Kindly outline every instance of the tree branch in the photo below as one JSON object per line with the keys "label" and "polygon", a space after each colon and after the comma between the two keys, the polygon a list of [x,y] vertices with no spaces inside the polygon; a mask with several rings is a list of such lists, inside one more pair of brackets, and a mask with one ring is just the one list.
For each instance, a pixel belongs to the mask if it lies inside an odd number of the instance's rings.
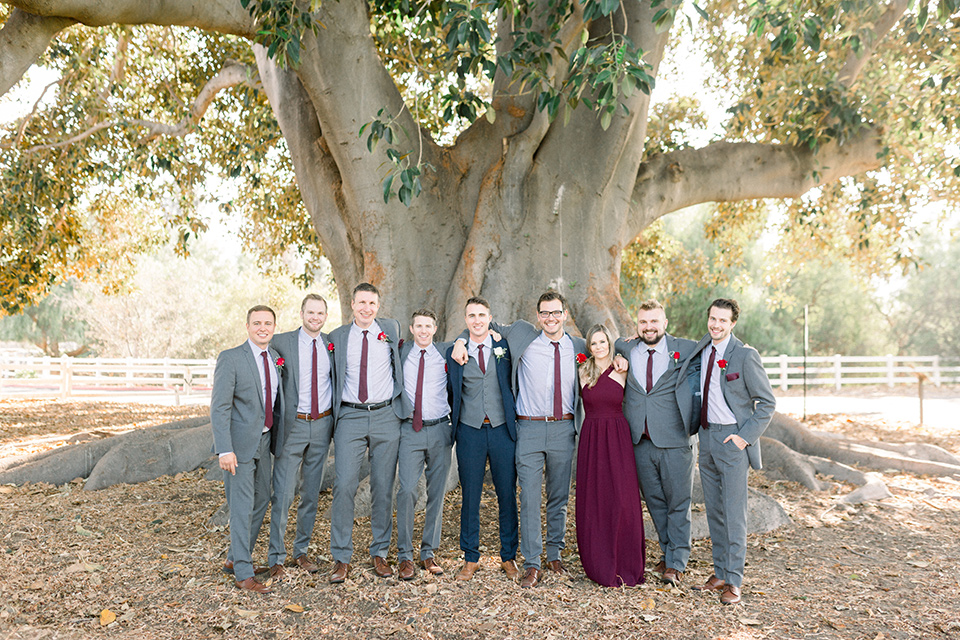
{"label": "tree branch", "polygon": [[147,128],[147,132],[137,142],[142,144],[161,136],[183,137],[192,131],[202,118],[219,91],[244,83],[255,88],[259,88],[259,82],[254,80],[255,70],[238,62],[228,60],[224,67],[204,85],[190,109],[190,114],[184,117],[176,125],[141,119],[122,120],[99,123],[88,129],[65,140],[30,147],[26,152],[31,153],[56,148],[65,147],[85,139],[102,130],[118,126],[134,126]]}
{"label": "tree branch", "polygon": [[883,14],[874,24],[872,29],[874,37],[870,43],[862,43],[859,52],[850,50],[838,76],[839,82],[847,88],[851,87],[874,52],[893,27],[897,24],[909,5],[909,0],[892,0]]}
{"label": "tree branch", "polygon": [[640,166],[633,192],[631,212],[626,219],[623,237],[627,243],[650,223],[668,213],[703,202],[721,202],[765,198],[797,198],[816,186],[829,183],[843,177],[882,167],[880,131],[870,130],[841,146],[831,141],[815,153],[807,148],[772,144],[718,142],[699,149],[686,149],[653,157]]}
{"label": "tree branch", "polygon": [[4,94],[15,85],[49,45],[50,41],[58,32],[74,23],[71,19],[56,17],[46,18],[31,14],[19,9],[14,9],[0,32],[0,95]]}
{"label": "tree branch", "polygon": [[251,38],[256,34],[256,27],[250,15],[237,0],[115,0],[96,2],[85,0],[2,0],[6,3],[38,16],[50,18],[65,18],[90,26],[103,26],[111,24],[146,24],[188,26]]}

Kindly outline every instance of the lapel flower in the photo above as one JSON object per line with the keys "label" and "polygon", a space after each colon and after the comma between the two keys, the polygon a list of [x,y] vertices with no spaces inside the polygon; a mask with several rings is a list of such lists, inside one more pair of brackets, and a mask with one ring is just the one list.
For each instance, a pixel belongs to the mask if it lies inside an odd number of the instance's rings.
{"label": "lapel flower", "polygon": [[335,349],[334,345],[331,341],[327,346],[327,350],[332,353]]}
{"label": "lapel flower", "polygon": [[279,357],[275,360],[275,364],[278,370],[281,370],[285,363],[285,361],[283,357]]}
{"label": "lapel flower", "polygon": [[398,344],[398,349],[402,349],[404,343],[404,339],[400,339],[399,343]]}
{"label": "lapel flower", "polygon": [[498,361],[506,355],[506,349],[503,347],[496,347],[492,350],[495,356]]}
{"label": "lapel flower", "polygon": [[717,363],[721,371],[725,371],[726,368],[728,364],[727,360],[723,359],[720,359]]}
{"label": "lapel flower", "polygon": [[377,336],[377,340],[383,343],[388,343],[388,344],[392,342],[385,332],[381,331]]}
{"label": "lapel flower", "polygon": [[678,351],[674,351],[670,353],[670,357],[675,361],[673,362],[679,362],[680,358],[680,352]]}
{"label": "lapel flower", "polygon": [[577,353],[575,357],[576,363],[578,366],[583,364],[587,361],[587,356],[583,353]]}

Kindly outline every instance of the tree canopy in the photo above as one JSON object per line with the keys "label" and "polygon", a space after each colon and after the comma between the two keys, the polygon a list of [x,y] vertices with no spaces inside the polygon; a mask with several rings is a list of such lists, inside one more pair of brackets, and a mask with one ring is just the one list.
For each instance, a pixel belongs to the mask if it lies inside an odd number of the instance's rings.
{"label": "tree canopy", "polygon": [[[243,217],[245,238],[268,260],[293,248],[309,266],[322,251],[329,259],[340,288],[371,280],[387,294],[387,312],[402,318],[422,303],[434,305],[444,318],[457,317],[467,296],[478,293],[490,298],[500,316],[530,316],[531,296],[549,285],[564,290],[580,328],[599,320],[622,327],[630,322],[618,289],[623,249],[656,219],[702,201],[721,203],[705,228],[708,237],[756,235],[773,221],[795,260],[831,253],[852,257],[866,271],[909,265],[910,216],[920,206],[960,195],[960,112],[957,89],[960,0],[739,0],[613,2],[608,0],[343,1],[239,0],[86,3],[73,0],[0,0],[0,92],[12,89],[32,65],[45,66],[56,78],[29,112],[7,125],[0,147],[3,178],[0,271],[3,310],[15,312],[70,275],[116,277],[127,255],[175,228],[182,253],[205,227],[197,206],[209,197]],[[706,87],[650,101],[659,79],[684,77],[692,63],[706,70]],[[727,113],[719,129],[704,132],[705,115],[699,97],[708,91],[718,96]],[[212,193],[210,176],[227,185],[228,195]],[[760,205],[760,199],[783,199],[782,209]],[[735,242],[720,260],[738,260]],[[685,46],[695,58],[674,55]]]}

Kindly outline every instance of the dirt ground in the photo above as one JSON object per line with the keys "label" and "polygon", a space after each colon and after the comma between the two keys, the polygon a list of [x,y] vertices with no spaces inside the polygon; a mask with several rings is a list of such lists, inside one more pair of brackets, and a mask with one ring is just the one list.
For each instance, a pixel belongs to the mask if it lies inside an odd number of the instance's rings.
{"label": "dirt ground", "polygon": [[[564,560],[572,575],[567,579],[549,576],[537,589],[522,590],[499,572],[495,522],[496,500],[491,488],[484,496],[482,569],[470,584],[452,580],[458,565],[459,492],[448,494],[439,560],[448,572],[437,580],[421,572],[412,582],[376,578],[364,553],[370,537],[368,520],[356,522],[354,570],[344,585],[328,585],[325,573],[312,576],[294,568],[271,596],[240,593],[219,570],[227,549],[226,532],[207,529],[206,521],[222,502],[222,485],[199,471],[87,493],[79,481],[60,487],[37,485],[0,487],[0,639],[69,638],[431,638],[451,640],[482,638],[867,638],[960,638],[960,479],[884,474],[893,497],[877,503],[845,507],[835,499],[851,486],[819,494],[751,472],[751,485],[775,497],[792,517],[796,526],[750,537],[742,606],[722,607],[715,598],[688,589],[711,575],[710,541],[696,541],[682,589],[665,588],[650,574],[642,587],[602,589],[584,577],[577,554],[572,499]],[[0,456],[16,455],[204,412],[200,407],[125,406],[98,402],[0,401]],[[936,432],[833,414],[810,420],[812,427],[871,440],[931,442],[960,455],[960,429]],[[329,523],[321,519],[314,534],[315,554],[328,566]],[[648,530],[647,559],[651,567],[660,557]],[[265,561],[266,529],[257,547],[258,560]],[[321,511],[329,506],[330,494],[321,495]]]}

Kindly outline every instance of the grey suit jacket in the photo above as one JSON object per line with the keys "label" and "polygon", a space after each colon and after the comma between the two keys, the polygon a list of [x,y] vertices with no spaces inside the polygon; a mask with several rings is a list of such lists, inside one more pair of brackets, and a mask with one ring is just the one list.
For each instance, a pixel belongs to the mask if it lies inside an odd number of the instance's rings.
{"label": "grey suit jacket", "polygon": [[[210,408],[211,423],[214,439],[213,453],[233,452],[239,462],[247,462],[252,459],[259,445],[266,417],[263,392],[257,362],[247,341],[239,346],[222,352],[218,356],[215,368]],[[273,405],[274,422],[271,432],[271,452],[276,453],[277,442],[283,442],[284,420],[284,410],[283,387],[281,383]],[[279,355],[271,346],[268,350],[274,363]],[[272,375],[280,377],[280,373],[274,364]]]}
{"label": "grey suit jacket", "polygon": [[[411,418],[414,408],[413,403],[408,399],[406,394],[403,393],[400,411],[397,416],[403,420]],[[399,350],[400,356],[401,371],[405,363],[410,352],[416,345],[413,340],[403,340]],[[452,346],[453,342],[433,342],[441,357],[445,358],[447,352]],[[452,401],[448,375],[447,384],[447,398],[448,406]],[[401,383],[403,378],[401,374]]]}
{"label": "grey suit jacket", "polygon": [[[329,335],[329,342],[334,345],[334,377],[333,408],[334,414],[338,417],[342,401],[346,367],[347,348],[352,323],[348,323],[333,330]],[[398,416],[402,410],[402,402],[403,380],[399,352],[400,326],[397,320],[377,317],[376,321],[387,336],[391,352],[394,382],[392,398],[392,405]]]}
{"label": "grey suit jacket", "polygon": [[[505,325],[495,322],[491,322],[491,329],[501,334],[506,340],[513,355],[510,384],[515,399],[519,397],[519,368],[521,358],[526,348],[543,332],[526,320],[519,320],[509,325]],[[575,414],[575,429],[579,433],[583,419],[583,409],[580,394],[579,377],[575,358],[574,364]],[[570,334],[575,354],[586,352],[586,343],[584,339]],[[469,333],[465,331],[458,337],[468,339]]]}
{"label": "grey suit jacket", "polygon": [[[688,425],[692,411],[689,393],[678,385],[682,365],[693,352],[697,345],[694,341],[675,337],[668,334],[665,338],[669,361],[668,368],[655,383],[649,394],[636,378],[645,379],[645,372],[632,371],[628,373],[622,411],[629,422],[633,444],[639,443],[646,425],[651,441],[659,448],[676,448],[690,446],[693,441]],[[639,340],[627,341],[620,339],[615,342],[616,352],[629,360],[629,353],[635,348],[646,349],[647,345]]]}
{"label": "grey suit jacket", "polygon": [[[300,365],[299,360],[299,341],[300,327],[296,330],[275,335],[271,342],[271,346],[285,360],[285,364],[281,371],[284,396],[286,400],[285,405],[284,420],[286,425],[292,425],[296,419],[297,407],[299,400]],[[335,385],[335,374],[333,353],[326,348],[330,341],[329,334],[321,332],[317,347],[318,351],[318,358],[327,357],[330,363],[331,371],[331,382]],[[327,407],[320,407],[321,412],[325,411]]]}
{"label": "grey suit jacket", "polygon": [[[721,377],[721,388],[725,401],[737,419],[738,435],[750,444],[746,449],[751,466],[756,469],[762,468],[759,438],[771,421],[775,408],[775,398],[768,378],[757,350],[744,344],[732,334],[724,355],[727,365]],[[694,352],[681,369],[680,375],[684,380],[687,370],[695,367],[699,371],[701,352],[712,342],[708,333],[697,345]],[[699,430],[699,411],[702,398],[698,396],[695,402],[697,416],[691,434]],[[698,374],[696,394],[700,394]]]}

